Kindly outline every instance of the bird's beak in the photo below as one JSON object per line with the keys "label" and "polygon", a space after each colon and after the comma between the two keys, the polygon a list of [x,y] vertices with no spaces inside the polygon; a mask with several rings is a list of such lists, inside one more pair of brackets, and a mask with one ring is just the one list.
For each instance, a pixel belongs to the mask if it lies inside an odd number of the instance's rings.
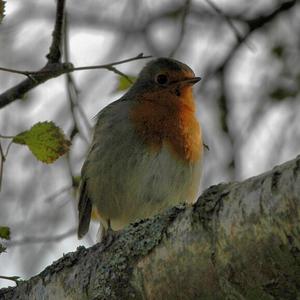
{"label": "bird's beak", "polygon": [[185,85],[193,85],[201,80],[201,77],[195,77],[191,78],[187,78],[183,80],[182,80],[179,82]]}

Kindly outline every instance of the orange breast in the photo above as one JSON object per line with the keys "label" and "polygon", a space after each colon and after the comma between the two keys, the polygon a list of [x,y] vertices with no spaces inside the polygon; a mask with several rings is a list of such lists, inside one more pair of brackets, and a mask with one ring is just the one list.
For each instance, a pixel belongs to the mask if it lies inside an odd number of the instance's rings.
{"label": "orange breast", "polygon": [[158,93],[144,94],[143,98],[139,98],[137,103],[132,110],[130,115],[137,132],[145,143],[149,145],[152,151],[157,151],[162,147],[163,143],[169,145],[172,152],[176,158],[190,162],[195,162],[201,158],[202,152],[202,140],[200,127],[195,114],[195,105],[191,87],[184,87],[181,91],[180,99],[166,90]]}

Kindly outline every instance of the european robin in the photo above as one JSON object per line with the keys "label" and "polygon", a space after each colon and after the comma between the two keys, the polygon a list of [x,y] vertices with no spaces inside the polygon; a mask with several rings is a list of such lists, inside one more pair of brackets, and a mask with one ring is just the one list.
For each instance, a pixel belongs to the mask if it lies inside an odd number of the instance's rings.
{"label": "european robin", "polygon": [[170,58],[159,58],[149,62],[141,71],[136,81],[124,96],[104,108],[97,116],[97,121],[94,131],[93,141],[81,172],[81,178],[79,202],[79,219],[78,238],[83,237],[88,230],[93,206],[99,215],[102,238],[106,234],[108,229],[116,231],[121,229],[128,224],[140,219],[148,218],[182,202],[193,203],[198,197],[201,172],[203,147],[200,125],[195,114],[195,103],[191,87],[201,79],[185,64]]}

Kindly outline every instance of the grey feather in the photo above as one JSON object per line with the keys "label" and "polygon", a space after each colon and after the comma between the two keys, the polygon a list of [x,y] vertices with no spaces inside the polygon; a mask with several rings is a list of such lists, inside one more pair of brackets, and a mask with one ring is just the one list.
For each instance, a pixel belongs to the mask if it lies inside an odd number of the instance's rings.
{"label": "grey feather", "polygon": [[79,223],[78,230],[77,235],[78,233],[78,238],[82,238],[87,232],[88,231],[91,217],[92,207],[92,203],[87,193],[86,185],[86,181],[82,181],[80,189],[80,194],[78,206],[79,216]]}

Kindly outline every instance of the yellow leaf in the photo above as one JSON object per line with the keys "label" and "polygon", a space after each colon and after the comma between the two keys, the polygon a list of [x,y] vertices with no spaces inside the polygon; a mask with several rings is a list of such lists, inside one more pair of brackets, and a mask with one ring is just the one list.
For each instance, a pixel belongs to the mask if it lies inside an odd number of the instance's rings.
{"label": "yellow leaf", "polygon": [[136,77],[134,76],[128,75],[127,78],[123,76],[119,76],[118,83],[118,85],[116,89],[117,92],[127,90],[133,83],[136,79]]}

